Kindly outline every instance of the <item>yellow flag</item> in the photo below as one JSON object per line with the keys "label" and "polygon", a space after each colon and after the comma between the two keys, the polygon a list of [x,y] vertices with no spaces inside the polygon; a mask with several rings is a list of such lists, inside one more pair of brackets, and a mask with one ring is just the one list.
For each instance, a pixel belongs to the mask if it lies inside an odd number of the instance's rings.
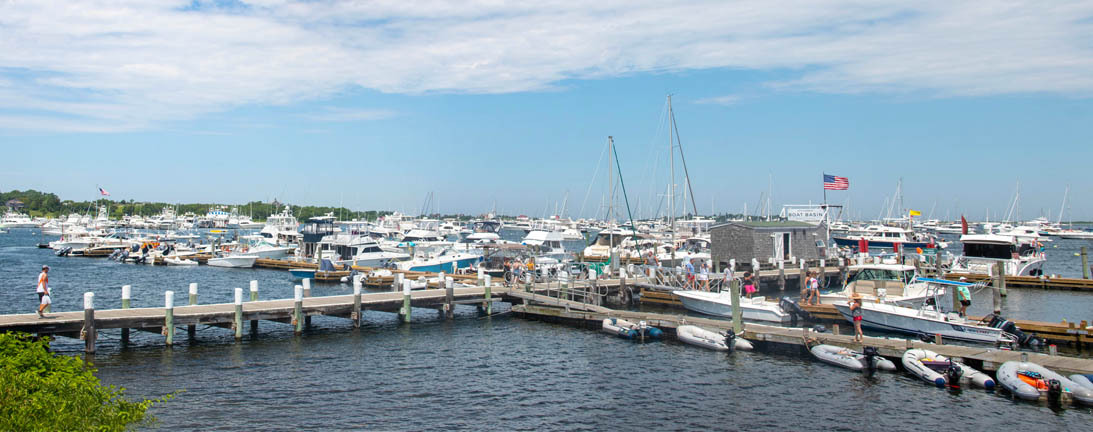
{"label": "yellow flag", "polygon": [[909,210],[909,216],[921,216],[921,212],[914,210]]}

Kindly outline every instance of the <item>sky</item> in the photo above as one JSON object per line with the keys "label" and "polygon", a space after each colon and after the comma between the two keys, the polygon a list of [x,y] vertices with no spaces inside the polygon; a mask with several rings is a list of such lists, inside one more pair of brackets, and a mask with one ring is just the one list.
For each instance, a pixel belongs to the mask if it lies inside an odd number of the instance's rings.
{"label": "sky", "polygon": [[[673,160],[676,202],[705,213],[754,211],[770,191],[773,206],[823,202],[822,173],[849,177],[850,190],[828,192],[827,201],[846,205],[848,215],[866,220],[882,216],[902,180],[903,206],[937,218],[1003,219],[1019,191],[1019,217],[1058,216],[1067,186],[1071,189],[1062,219],[1093,220],[1093,183],[1088,168],[1093,152],[1093,3],[1086,1],[883,2],[861,1],[536,1],[98,1],[0,1],[0,190],[35,188],[75,200],[95,199],[101,185],[116,200],[243,203],[255,200],[418,212],[432,193],[432,209],[444,213],[602,216],[610,199],[607,139],[612,135],[633,216],[665,215]],[[680,141],[671,156],[665,109],[670,94]],[[679,149],[686,160],[693,200],[688,196]],[[616,207],[626,209],[621,192]]]}

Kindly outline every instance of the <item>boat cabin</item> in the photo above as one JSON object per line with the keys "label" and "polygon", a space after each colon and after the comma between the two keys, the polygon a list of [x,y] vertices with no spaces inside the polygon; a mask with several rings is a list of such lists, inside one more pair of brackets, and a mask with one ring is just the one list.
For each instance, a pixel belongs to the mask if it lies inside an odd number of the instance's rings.
{"label": "boat cabin", "polygon": [[848,269],[852,274],[844,291],[847,296],[856,293],[866,296],[876,297],[878,289],[884,289],[886,296],[895,297],[903,296],[905,287],[915,276],[914,266],[894,264],[870,264],[859,266],[852,266]]}

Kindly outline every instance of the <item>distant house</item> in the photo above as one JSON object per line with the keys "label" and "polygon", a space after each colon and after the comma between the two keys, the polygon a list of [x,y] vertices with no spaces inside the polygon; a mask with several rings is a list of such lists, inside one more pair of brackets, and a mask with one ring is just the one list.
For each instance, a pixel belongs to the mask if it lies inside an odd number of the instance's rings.
{"label": "distant house", "polygon": [[21,201],[17,199],[11,199],[6,202],[6,206],[10,209],[14,211],[20,210],[24,208],[25,204]]}
{"label": "distant house", "polygon": [[711,234],[711,257],[713,262],[724,265],[734,258],[739,265],[749,263],[753,258],[765,264],[770,259],[787,261],[794,257],[801,259],[812,260],[825,258],[828,235],[826,224],[815,225],[801,222],[785,221],[770,222],[754,221],[733,221],[713,226],[710,230]]}

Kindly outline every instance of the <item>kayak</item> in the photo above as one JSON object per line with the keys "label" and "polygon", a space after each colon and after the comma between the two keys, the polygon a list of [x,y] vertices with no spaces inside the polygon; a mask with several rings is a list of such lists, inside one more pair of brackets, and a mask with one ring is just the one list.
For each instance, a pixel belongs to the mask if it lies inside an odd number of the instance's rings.
{"label": "kayak", "polygon": [[987,375],[971,367],[959,362],[953,362],[948,358],[929,350],[919,349],[911,349],[906,351],[902,358],[902,363],[907,371],[927,382],[932,383],[940,387],[950,386],[957,387],[961,381],[966,380],[979,387],[989,390],[995,388],[995,382]]}
{"label": "kayak", "polygon": [[734,350],[750,350],[754,348],[750,342],[731,333],[721,333],[712,331],[692,325],[681,325],[676,330],[678,339],[682,342],[701,347],[717,351],[728,351],[729,347],[727,341],[732,340]]}
{"label": "kayak", "polygon": [[[811,347],[810,351],[812,355],[821,361],[830,364],[858,371],[870,369],[868,367],[869,357],[875,361],[875,368],[888,371],[895,371],[896,367],[894,363],[880,355],[875,354],[868,356],[861,352],[854,351],[848,348],[831,345],[820,344]],[[872,347],[866,347],[867,350]]]}
{"label": "kayak", "polygon": [[1075,400],[1082,403],[1093,405],[1093,389],[1084,387],[1074,381],[1044,367],[1034,363],[1014,361],[1007,361],[996,372],[999,384],[1018,398],[1026,400],[1037,400],[1044,399],[1054,403],[1070,402]]}

